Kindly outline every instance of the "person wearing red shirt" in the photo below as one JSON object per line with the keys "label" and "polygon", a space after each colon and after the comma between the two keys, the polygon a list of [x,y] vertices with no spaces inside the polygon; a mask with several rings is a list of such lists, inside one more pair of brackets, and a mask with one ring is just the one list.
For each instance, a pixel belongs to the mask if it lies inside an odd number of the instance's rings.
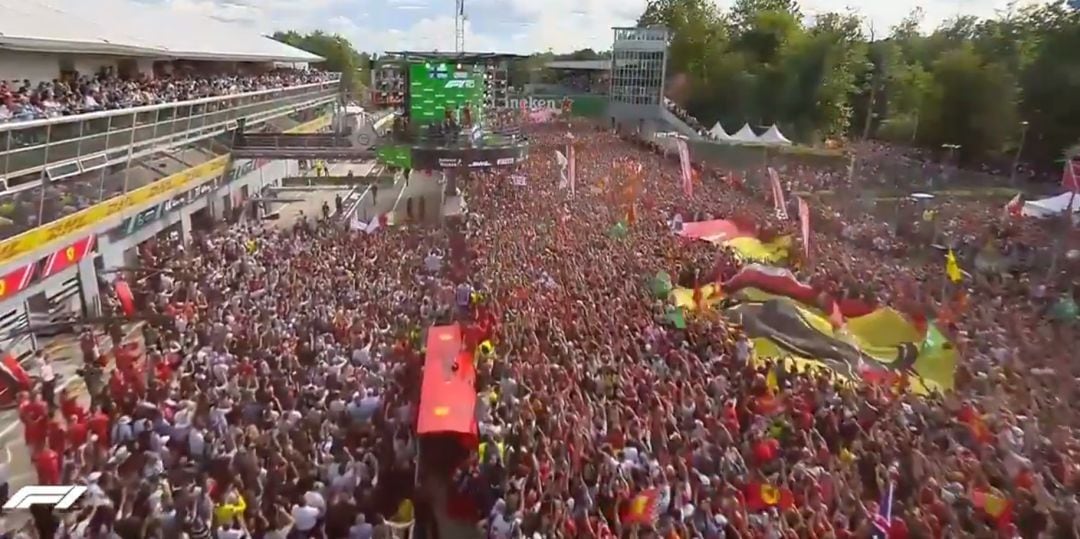
{"label": "person wearing red shirt", "polygon": [[89,430],[87,421],[83,418],[73,415],[68,417],[68,428],[67,430],[70,447],[77,448],[85,444],[88,438]]}
{"label": "person wearing red shirt", "polygon": [[898,516],[894,516],[891,520],[888,535],[888,539],[908,539],[909,535],[909,532],[907,524],[904,519],[903,519]]}
{"label": "person wearing red shirt", "polygon": [[108,448],[110,444],[109,433],[110,420],[107,414],[106,415],[100,406],[95,406],[95,409],[87,421],[87,425],[89,432],[97,436],[98,442],[103,448]]}
{"label": "person wearing red shirt", "polygon": [[776,459],[779,455],[780,445],[777,440],[770,438],[763,438],[756,441],[752,448],[755,461],[759,465],[764,465],[769,463]]}
{"label": "person wearing red shirt", "polygon": [[115,375],[109,377],[109,381],[108,383],[111,396],[114,402],[125,402],[127,394],[129,390],[128,385],[124,379],[124,376],[119,376]]}
{"label": "person wearing red shirt", "polygon": [[38,484],[43,485],[56,485],[60,483],[60,471],[61,467],[60,456],[57,452],[47,446],[35,455],[34,460],[35,468],[38,475]]}
{"label": "person wearing red shirt", "polygon": [[80,420],[85,419],[86,411],[78,402],[77,398],[69,392],[67,388],[63,388],[60,392],[59,397],[60,409],[64,417],[77,416]]}
{"label": "person wearing red shirt", "polygon": [[48,447],[59,454],[63,454],[66,448],[67,436],[67,430],[60,414],[56,414],[48,423],[47,430],[47,437]]}
{"label": "person wearing red shirt", "polygon": [[24,427],[24,435],[27,445],[31,447],[37,447],[44,443],[46,438],[47,411],[47,407],[37,394],[32,394],[19,405],[19,416],[23,423]]}
{"label": "person wearing red shirt", "polygon": [[[173,370],[172,366],[168,361],[162,360],[155,363],[154,368],[155,374],[155,378],[160,385],[167,385],[172,378]],[[244,374],[242,370],[241,374]]]}

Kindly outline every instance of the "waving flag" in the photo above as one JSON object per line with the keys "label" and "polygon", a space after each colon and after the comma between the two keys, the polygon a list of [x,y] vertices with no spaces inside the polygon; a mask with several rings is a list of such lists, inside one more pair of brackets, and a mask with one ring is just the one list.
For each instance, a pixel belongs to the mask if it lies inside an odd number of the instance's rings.
{"label": "waving flag", "polygon": [[890,533],[892,517],[892,508],[895,489],[895,482],[890,480],[887,491],[883,498],[877,514],[872,516],[872,521],[874,529],[871,533],[872,539],[887,539]]}
{"label": "waving flag", "polygon": [[682,186],[684,194],[688,197],[692,197],[693,193],[693,178],[689,150],[685,139],[681,138],[677,138],[676,143],[679,155],[681,168],[682,180]]}
{"label": "waving flag", "polygon": [[572,141],[568,146],[569,187],[571,195],[576,195],[576,152]]}
{"label": "waving flag", "polygon": [[1072,192],[1080,192],[1080,159],[1071,158],[1066,160],[1063,173],[1062,182],[1062,187],[1066,190]]}
{"label": "waving flag", "polygon": [[749,512],[755,513],[763,511],[771,507],[777,507],[784,510],[794,507],[795,503],[793,494],[787,487],[777,487],[769,483],[754,480],[748,485],[745,492],[746,503],[746,507]]}
{"label": "waving flag", "polygon": [[810,259],[810,219],[808,206],[804,199],[800,197],[797,197],[799,215],[804,252],[807,259]]}
{"label": "waving flag", "polygon": [[555,150],[556,163],[560,168],[560,178],[559,189],[566,189],[569,185],[567,169],[569,162],[565,155],[557,150]]}
{"label": "waving flag", "polygon": [[950,281],[954,283],[959,283],[963,278],[962,272],[960,268],[954,252],[950,249],[946,256],[946,274]]}
{"label": "waving flag", "polygon": [[124,314],[129,317],[134,316],[136,312],[136,308],[132,291],[128,283],[122,280],[118,280],[114,285],[114,289]]}
{"label": "waving flag", "polygon": [[787,219],[786,204],[784,197],[782,188],[777,171],[773,168],[769,166],[768,170],[774,201],[775,210],[778,216],[782,219]]}
{"label": "waving flag", "polygon": [[1008,526],[1012,520],[1012,502],[1007,498],[1001,496],[999,492],[976,489],[971,492],[970,497],[973,506],[982,511],[992,518],[997,524],[1000,529]]}
{"label": "waving flag", "polygon": [[659,489],[651,488],[641,492],[634,497],[627,506],[621,516],[621,521],[625,524],[634,524],[651,525],[658,519],[662,511],[660,494]]}

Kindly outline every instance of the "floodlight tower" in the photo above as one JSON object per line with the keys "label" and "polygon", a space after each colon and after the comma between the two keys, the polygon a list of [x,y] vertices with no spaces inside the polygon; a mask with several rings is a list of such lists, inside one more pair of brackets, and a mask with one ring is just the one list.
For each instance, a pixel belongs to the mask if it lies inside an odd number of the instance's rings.
{"label": "floodlight tower", "polygon": [[465,23],[467,19],[465,13],[465,0],[455,0],[456,4],[455,15],[455,51],[458,53],[464,53]]}

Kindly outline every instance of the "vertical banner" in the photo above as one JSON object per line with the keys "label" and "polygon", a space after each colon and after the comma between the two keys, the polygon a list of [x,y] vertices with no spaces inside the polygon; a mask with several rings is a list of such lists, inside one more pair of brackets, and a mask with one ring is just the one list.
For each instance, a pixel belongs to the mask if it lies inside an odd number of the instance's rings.
{"label": "vertical banner", "polygon": [[91,235],[65,248],[55,252],[47,258],[44,267],[42,278],[47,278],[60,272],[78,263],[86,256],[93,251],[96,236]]}
{"label": "vertical banner", "polygon": [[684,194],[688,197],[692,197],[693,193],[693,180],[692,171],[688,146],[685,139],[681,138],[676,138],[676,143],[679,155],[681,168],[682,180],[682,186]]}
{"label": "vertical banner", "polygon": [[798,209],[801,227],[801,231],[805,257],[808,261],[810,258],[810,219],[808,205],[802,197],[797,197]]}
{"label": "vertical banner", "polygon": [[1080,192],[1080,159],[1070,158],[1065,161],[1062,179],[1062,188],[1071,192]]}
{"label": "vertical banner", "polygon": [[774,201],[774,205],[777,215],[782,219],[787,219],[786,205],[782,188],[777,171],[773,168],[769,166],[768,170]]}
{"label": "vertical banner", "polygon": [[569,179],[569,184],[570,192],[572,196],[576,194],[576,151],[572,141],[568,145]]}
{"label": "vertical banner", "polygon": [[568,188],[569,182],[567,169],[569,161],[566,156],[557,150],[555,150],[555,154],[556,162],[560,170],[560,181],[558,187],[560,190]]}
{"label": "vertical banner", "polygon": [[0,300],[16,294],[22,291],[29,285],[34,273],[34,263],[31,263],[12,271],[0,278]]}

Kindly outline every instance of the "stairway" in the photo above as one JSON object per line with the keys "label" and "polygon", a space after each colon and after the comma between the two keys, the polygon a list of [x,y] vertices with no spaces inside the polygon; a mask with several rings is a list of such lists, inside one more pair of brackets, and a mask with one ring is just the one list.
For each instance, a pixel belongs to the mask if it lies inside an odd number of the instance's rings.
{"label": "stairway", "polygon": [[691,140],[703,140],[702,136],[685,122],[665,107],[661,106],[661,118],[672,127],[673,130],[685,136]]}

